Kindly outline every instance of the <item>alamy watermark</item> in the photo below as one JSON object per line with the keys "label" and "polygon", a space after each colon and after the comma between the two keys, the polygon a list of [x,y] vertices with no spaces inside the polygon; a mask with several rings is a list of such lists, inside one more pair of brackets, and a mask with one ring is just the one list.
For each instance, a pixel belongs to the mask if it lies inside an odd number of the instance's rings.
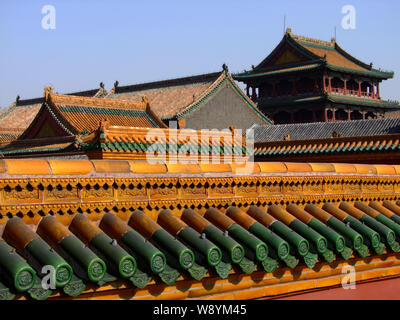
{"label": "alamy watermark", "polygon": [[44,7],[43,5],[41,12],[44,16],[43,16],[41,21],[41,25],[44,30],[52,30],[56,29],[56,10],[54,6],[52,5],[45,5]]}
{"label": "alamy watermark", "polygon": [[152,164],[156,163],[185,164],[235,164],[240,166],[234,171],[237,173],[243,173],[252,172],[254,164],[254,129],[247,129],[245,133],[240,129],[233,128],[220,130],[215,129],[211,130],[207,129],[198,130],[184,129],[177,129],[170,121],[170,127],[167,129],[162,129],[156,128],[148,130],[146,134],[146,141],[149,145],[146,151],[146,158],[147,162]]}
{"label": "alamy watermark", "polygon": [[341,11],[344,15],[342,19],[341,24],[342,28],[346,30],[352,29],[356,29],[356,10],[354,6],[352,5],[346,5],[344,6],[343,6]]}
{"label": "alamy watermark", "polygon": [[341,283],[342,287],[347,290],[350,289],[356,289],[356,272],[354,267],[349,265],[342,267],[342,274],[346,274],[342,277]]}
{"label": "alamy watermark", "polygon": [[41,280],[41,285],[44,290],[55,290],[56,288],[56,275],[55,268],[51,265],[44,265],[41,270],[41,273],[44,275],[42,279]]}

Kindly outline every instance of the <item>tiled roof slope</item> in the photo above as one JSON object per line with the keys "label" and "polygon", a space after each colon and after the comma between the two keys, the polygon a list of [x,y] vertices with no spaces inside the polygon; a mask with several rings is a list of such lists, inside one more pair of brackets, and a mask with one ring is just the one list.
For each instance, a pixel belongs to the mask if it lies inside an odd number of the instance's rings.
{"label": "tiled roof slope", "polygon": [[[354,266],[360,281],[399,275],[400,203],[398,199],[399,166],[301,163],[256,163],[250,174],[235,174],[232,166],[188,165],[160,164],[151,166],[133,161],[104,161],[0,160],[0,189],[4,195],[0,209],[1,236],[0,241],[0,297],[4,299],[91,298],[158,299],[213,298],[244,299],[278,295],[318,288],[328,288],[341,282],[342,266]],[[55,269],[56,289],[43,290],[40,285],[42,265],[52,265]],[[38,206],[30,196],[39,193],[42,204]],[[74,201],[78,185],[82,200]]]}
{"label": "tiled roof slope", "polygon": [[42,98],[38,98],[36,99],[22,100],[15,102],[6,110],[0,115],[0,127],[6,129],[20,128],[23,129],[27,128],[32,121],[34,119],[42,104],[44,99]]}
{"label": "tiled roof slope", "polygon": [[286,136],[290,135],[290,140],[298,140],[317,139],[330,138],[335,133],[343,137],[356,137],[400,133],[400,118],[384,118],[380,119],[358,120],[345,121],[329,122],[304,123],[294,124],[284,124],[268,126],[254,126],[254,136],[255,142],[262,142],[283,141]]}
{"label": "tiled roof slope", "polygon": [[316,55],[321,58],[326,57],[326,62],[334,66],[345,68],[353,69],[367,72],[370,71],[370,66],[357,60],[341,49],[335,41],[329,42],[301,36],[297,35],[290,34],[293,39],[302,46]]}
{"label": "tiled roof slope", "polygon": [[133,100],[139,101],[140,97],[144,94],[148,97],[154,111],[157,115],[163,119],[182,119],[199,108],[215,95],[219,90],[225,86],[230,86],[253,112],[266,123],[272,123],[246,95],[235,82],[229,73],[227,68],[224,64],[224,71],[220,73],[213,73],[189,77],[135,85],[122,87],[115,87],[113,93],[108,97],[113,98]]}
{"label": "tiled roof slope", "polygon": [[334,161],[343,162],[348,162],[352,159],[357,159],[357,161],[364,163],[378,162],[379,163],[396,163],[399,161],[400,141],[400,134],[391,134],[389,135],[383,135],[356,137],[335,137],[323,139],[312,139],[288,141],[278,141],[259,143],[255,143],[254,153],[255,159],[261,160],[272,160],[277,161],[291,157],[291,162],[295,156],[295,161],[302,161],[302,159],[306,159],[314,161],[329,161],[329,157],[333,157]]}
{"label": "tiled roof slope", "polygon": [[217,80],[221,73],[217,72],[201,75],[174,79],[140,84],[125,86],[118,86],[111,90],[108,98],[115,98],[123,100],[129,100],[140,101],[142,96],[145,95],[149,98],[150,102],[155,113],[160,117],[168,117],[173,116],[184,109],[201,95],[206,89],[210,87],[213,82]]}
{"label": "tiled roof slope", "polygon": [[4,145],[7,144],[16,139],[23,133],[24,129],[10,128],[0,128],[0,145]]}
{"label": "tiled roof slope", "polygon": [[[2,136],[5,138],[9,135],[13,138],[9,141],[11,141],[18,137],[13,131],[17,130],[18,131],[25,130],[31,123],[35,118],[41,107],[44,101],[44,97],[29,99],[22,100],[18,97],[16,101],[10,107],[0,114],[0,127],[2,130],[0,137]],[[103,97],[106,93],[104,88],[90,90],[77,92],[69,94],[70,95],[92,97]],[[7,133],[6,129],[11,129]]]}

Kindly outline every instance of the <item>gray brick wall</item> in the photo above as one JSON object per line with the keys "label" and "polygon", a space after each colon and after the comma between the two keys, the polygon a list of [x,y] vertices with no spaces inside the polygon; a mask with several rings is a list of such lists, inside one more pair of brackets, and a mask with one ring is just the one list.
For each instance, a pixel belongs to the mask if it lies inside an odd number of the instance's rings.
{"label": "gray brick wall", "polygon": [[185,118],[185,128],[198,129],[222,129],[227,128],[232,125],[239,129],[246,129],[250,127],[254,124],[258,124],[262,125],[266,123],[255,114],[230,87],[224,87],[220,92],[205,104]]}

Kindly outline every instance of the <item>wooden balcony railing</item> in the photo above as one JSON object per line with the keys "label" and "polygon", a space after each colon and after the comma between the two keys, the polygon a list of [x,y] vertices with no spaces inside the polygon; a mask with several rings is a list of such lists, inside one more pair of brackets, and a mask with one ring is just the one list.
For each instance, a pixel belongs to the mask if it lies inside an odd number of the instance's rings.
{"label": "wooden balcony railing", "polygon": [[[341,88],[331,88],[331,92],[329,93],[344,95],[356,96],[366,98],[373,98],[373,96],[372,92],[368,92],[364,91],[359,92],[358,90],[353,90]],[[376,95],[375,94],[375,98],[379,99],[380,98]]]}

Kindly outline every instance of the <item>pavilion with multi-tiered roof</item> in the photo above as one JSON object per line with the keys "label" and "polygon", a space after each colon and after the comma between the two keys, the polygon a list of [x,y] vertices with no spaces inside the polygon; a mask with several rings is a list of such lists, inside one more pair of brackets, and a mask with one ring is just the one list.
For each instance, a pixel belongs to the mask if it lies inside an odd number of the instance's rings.
{"label": "pavilion with multi-tiered roof", "polygon": [[353,120],[384,117],[385,113],[399,110],[400,106],[397,102],[388,101],[381,98],[379,86],[382,81],[393,77],[394,73],[373,68],[372,64],[367,64],[355,58],[340,47],[334,37],[330,42],[292,34],[291,29],[288,28],[283,38],[276,48],[259,64],[249,71],[234,75],[235,80],[245,83],[247,94],[254,102],[258,103],[258,107],[277,124],[327,121]]}

